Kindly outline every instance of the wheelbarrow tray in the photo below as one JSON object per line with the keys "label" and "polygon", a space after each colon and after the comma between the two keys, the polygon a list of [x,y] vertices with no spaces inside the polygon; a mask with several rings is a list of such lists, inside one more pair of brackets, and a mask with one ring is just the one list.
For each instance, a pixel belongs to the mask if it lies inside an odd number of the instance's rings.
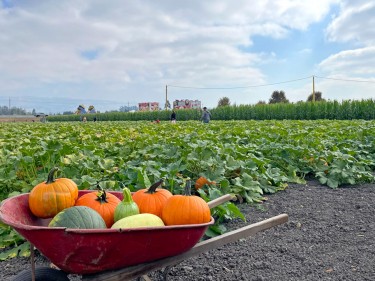
{"label": "wheelbarrow tray", "polygon": [[[131,229],[72,229],[61,227],[47,227],[51,219],[39,219],[31,213],[28,202],[29,194],[25,193],[5,200],[0,204],[0,219],[6,224],[11,226],[33,245],[55,265],[66,272],[80,274],[90,274],[108,270],[113,270],[156,260],[177,255],[189,250],[199,241],[208,227],[214,223],[212,216],[210,222],[203,224],[182,225]],[[122,193],[112,191],[111,193],[122,199]],[[80,197],[89,191],[79,191]]]}

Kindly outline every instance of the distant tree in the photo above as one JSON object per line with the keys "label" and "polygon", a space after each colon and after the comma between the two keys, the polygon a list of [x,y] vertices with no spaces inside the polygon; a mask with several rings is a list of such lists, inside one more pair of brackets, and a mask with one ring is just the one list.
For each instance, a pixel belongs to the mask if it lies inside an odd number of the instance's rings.
{"label": "distant tree", "polygon": [[266,102],[261,100],[259,101],[258,101],[256,105],[262,105],[266,104]]}
{"label": "distant tree", "polygon": [[269,104],[278,103],[289,103],[289,101],[290,100],[286,99],[285,92],[283,91],[274,91],[272,94],[271,98],[269,100]]}
{"label": "distant tree", "polygon": [[[324,101],[326,100],[322,98],[322,93],[318,91],[319,92],[315,92],[315,101]],[[313,94],[311,93],[308,97],[307,101],[309,102],[313,101]]]}
{"label": "distant tree", "polygon": [[225,97],[221,98],[218,102],[218,107],[224,106],[228,106],[230,105],[230,101],[228,97]]}
{"label": "distant tree", "polygon": [[120,112],[128,112],[134,110],[136,110],[134,111],[138,110],[138,107],[136,106],[121,106],[119,109]]}
{"label": "distant tree", "polygon": [[9,108],[6,106],[1,106],[0,109],[0,115],[9,115]]}
{"label": "distant tree", "polygon": [[15,107],[11,107],[10,109],[6,106],[1,106],[0,109],[0,115],[25,115],[27,114],[26,110],[21,108]]}
{"label": "distant tree", "polygon": [[72,111],[65,111],[61,114],[66,115],[70,115],[75,113]]}

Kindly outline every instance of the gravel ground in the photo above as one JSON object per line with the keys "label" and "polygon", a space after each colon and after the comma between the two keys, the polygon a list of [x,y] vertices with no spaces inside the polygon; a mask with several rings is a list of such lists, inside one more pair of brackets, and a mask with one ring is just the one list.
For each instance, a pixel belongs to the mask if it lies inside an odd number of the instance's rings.
{"label": "gravel ground", "polygon": [[[350,281],[375,280],[375,185],[365,185],[353,187],[347,187],[334,190],[320,185],[316,181],[311,181],[306,185],[291,185],[284,191],[268,196],[268,200],[256,207],[249,206],[244,204],[238,205],[248,221],[235,220],[228,223],[228,228],[232,230],[284,213],[289,214],[289,221],[284,224],[259,233],[252,237],[246,239],[242,239],[187,260],[171,268],[168,275],[168,280],[218,280],[222,281],[231,280],[269,281],[280,280],[292,281],[311,280],[340,280]],[[30,268],[29,259],[22,259],[18,258],[0,262],[0,280],[9,280],[22,270]],[[49,264],[46,260],[38,254],[37,265]],[[157,272],[150,274],[153,280],[160,280]],[[80,280],[80,276],[71,276],[71,280]]]}

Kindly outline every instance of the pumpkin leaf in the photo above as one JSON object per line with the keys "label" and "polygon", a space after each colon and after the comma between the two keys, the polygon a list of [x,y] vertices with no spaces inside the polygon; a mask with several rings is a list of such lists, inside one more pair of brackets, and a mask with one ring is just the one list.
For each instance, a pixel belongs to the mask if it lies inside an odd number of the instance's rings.
{"label": "pumpkin leaf", "polygon": [[22,243],[18,248],[19,248],[19,251],[18,256],[23,257],[29,257],[31,253],[30,247],[30,243],[26,241],[27,242]]}
{"label": "pumpkin leaf", "polygon": [[107,158],[105,159],[100,159],[98,162],[98,166],[102,169],[108,171],[112,170],[111,169],[114,165],[114,160],[112,159]]}
{"label": "pumpkin leaf", "polygon": [[14,191],[8,194],[8,198],[19,195],[20,194],[22,193],[18,191]]}
{"label": "pumpkin leaf", "polygon": [[14,258],[18,256],[19,248],[19,246],[16,246],[18,247],[11,248],[1,253],[0,254],[0,261],[3,261],[9,258]]}
{"label": "pumpkin leaf", "polygon": [[98,185],[104,190],[115,190],[119,189],[119,183],[116,181],[102,181],[101,183],[100,181]]}
{"label": "pumpkin leaf", "polygon": [[239,218],[244,221],[246,221],[246,219],[239,209],[236,205],[230,202],[227,202],[225,205],[225,206],[228,210],[231,218]]}
{"label": "pumpkin leaf", "polygon": [[210,237],[215,237],[225,233],[227,230],[227,228],[223,225],[218,225],[214,224],[216,225],[211,226],[206,230],[205,235],[205,236]]}

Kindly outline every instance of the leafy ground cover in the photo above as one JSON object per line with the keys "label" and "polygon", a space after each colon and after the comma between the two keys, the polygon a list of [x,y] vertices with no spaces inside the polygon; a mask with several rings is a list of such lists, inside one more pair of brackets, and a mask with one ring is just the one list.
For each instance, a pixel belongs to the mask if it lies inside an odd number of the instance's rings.
{"label": "leafy ground cover", "polygon": [[[215,183],[204,186],[196,192],[208,201],[226,193],[235,194],[239,200],[249,203],[263,202],[266,194],[271,194],[284,189],[291,183],[304,183],[306,178],[315,177],[319,182],[332,188],[374,181],[375,157],[375,121],[354,120],[346,121],[321,120],[309,121],[285,121],[214,121],[206,125],[196,121],[179,122],[175,125],[165,121],[158,124],[144,121],[132,122],[104,122],[26,123],[0,124],[0,200],[20,192],[29,192],[34,185],[45,180],[50,168],[56,166],[60,168],[60,176],[73,179],[81,189],[94,189],[98,184],[104,188],[115,190],[127,186],[133,191],[146,187],[164,177],[164,187],[177,194],[182,192],[182,188],[187,179],[194,181],[202,176]],[[206,234],[212,236],[226,231],[223,221],[242,215],[234,204],[229,203],[215,209],[214,214],[218,223]],[[13,232],[3,225],[0,229],[0,248],[18,244]],[[26,246],[24,252],[14,251],[0,257],[27,254]]]}

